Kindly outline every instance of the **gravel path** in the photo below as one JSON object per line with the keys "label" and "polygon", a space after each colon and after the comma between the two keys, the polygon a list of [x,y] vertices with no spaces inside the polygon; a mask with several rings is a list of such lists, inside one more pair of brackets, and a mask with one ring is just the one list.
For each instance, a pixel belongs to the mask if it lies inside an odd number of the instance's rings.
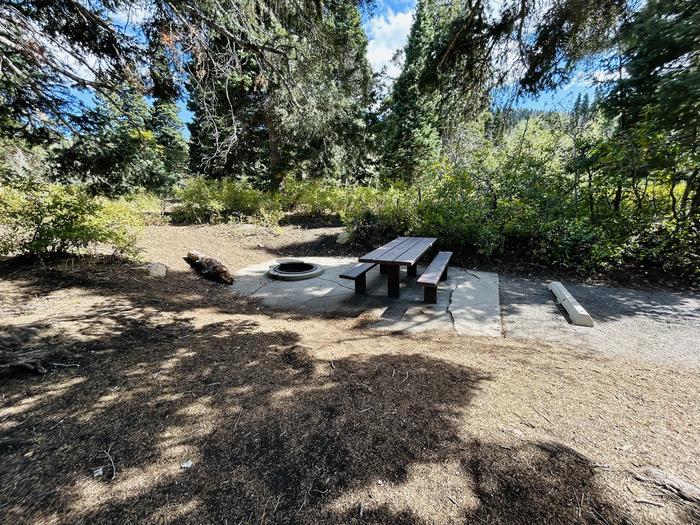
{"label": "gravel path", "polygon": [[585,348],[613,355],[635,358],[669,365],[700,369],[700,296],[661,291],[629,289],[564,282],[565,286],[591,315],[595,324],[594,328],[574,326],[566,320],[563,309],[558,306],[543,280],[511,277],[501,275],[501,310],[506,338],[534,340]]}

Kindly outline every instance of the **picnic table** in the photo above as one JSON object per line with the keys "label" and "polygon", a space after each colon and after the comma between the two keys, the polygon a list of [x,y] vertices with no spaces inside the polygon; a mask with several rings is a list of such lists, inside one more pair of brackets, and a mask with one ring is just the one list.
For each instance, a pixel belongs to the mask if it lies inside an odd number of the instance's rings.
{"label": "picnic table", "polygon": [[399,298],[400,268],[403,265],[407,266],[408,277],[416,277],[417,262],[435,243],[437,239],[433,237],[399,237],[359,258],[360,263],[372,263],[380,265],[380,272],[387,275],[388,289],[388,297]]}

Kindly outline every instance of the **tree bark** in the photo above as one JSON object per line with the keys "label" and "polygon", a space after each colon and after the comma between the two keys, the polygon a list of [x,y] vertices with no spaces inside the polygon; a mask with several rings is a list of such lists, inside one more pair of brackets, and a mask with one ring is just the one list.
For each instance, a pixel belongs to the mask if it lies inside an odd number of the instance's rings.
{"label": "tree bark", "polygon": [[31,352],[18,352],[2,350],[0,348],[0,369],[7,368],[24,368],[41,373],[45,373],[48,371],[42,366],[42,361],[45,356],[46,352],[39,352],[35,351]]}
{"label": "tree bark", "polygon": [[275,191],[279,189],[281,185],[283,177],[282,166],[282,158],[279,145],[279,136],[277,122],[270,97],[268,99],[265,115],[268,132],[269,162],[268,170],[271,183],[272,190]]}
{"label": "tree bark", "polygon": [[217,260],[195,251],[190,251],[184,259],[192,268],[196,270],[208,279],[226,284],[233,284],[234,278],[226,266]]}

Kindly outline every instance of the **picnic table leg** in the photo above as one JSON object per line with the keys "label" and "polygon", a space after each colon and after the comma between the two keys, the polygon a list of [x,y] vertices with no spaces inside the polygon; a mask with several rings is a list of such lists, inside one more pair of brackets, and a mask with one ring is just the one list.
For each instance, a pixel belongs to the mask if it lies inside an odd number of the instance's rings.
{"label": "picnic table leg", "polygon": [[387,267],[388,275],[388,296],[394,298],[399,298],[400,269],[400,265],[391,265]]}
{"label": "picnic table leg", "polygon": [[363,274],[355,279],[355,294],[367,295],[366,286],[366,275],[364,272]]}
{"label": "picnic table leg", "polygon": [[417,275],[417,264],[413,264],[415,265],[409,265],[407,269],[407,276],[410,277],[416,277]]}

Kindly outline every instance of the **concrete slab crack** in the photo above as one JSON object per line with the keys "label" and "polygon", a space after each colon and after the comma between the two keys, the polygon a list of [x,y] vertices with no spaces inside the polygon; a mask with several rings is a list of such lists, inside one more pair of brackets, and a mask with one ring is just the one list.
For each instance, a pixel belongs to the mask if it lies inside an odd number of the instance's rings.
{"label": "concrete slab crack", "polygon": [[456,291],[456,287],[454,288],[450,288],[450,292],[446,311],[447,313],[450,317],[453,330],[456,330],[454,316],[450,308],[452,303],[452,297],[455,291]]}
{"label": "concrete slab crack", "polygon": [[354,291],[354,287],[351,287],[334,280],[320,277],[317,279],[332,283],[338,286]]}
{"label": "concrete slab crack", "polygon": [[274,281],[267,281],[262,284],[257,288],[250,294],[248,295],[254,295],[260,290],[266,286],[272,283]]}

